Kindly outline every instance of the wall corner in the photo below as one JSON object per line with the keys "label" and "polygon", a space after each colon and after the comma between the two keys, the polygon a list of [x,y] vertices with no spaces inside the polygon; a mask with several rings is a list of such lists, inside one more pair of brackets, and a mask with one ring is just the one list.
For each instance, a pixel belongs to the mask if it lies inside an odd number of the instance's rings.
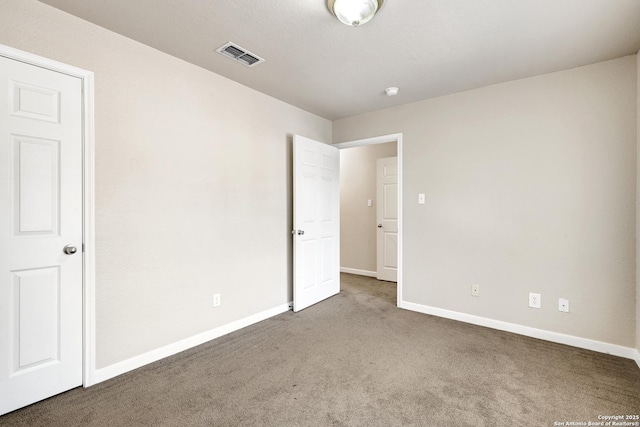
{"label": "wall corner", "polygon": [[636,90],[637,94],[636,115],[637,117],[636,132],[637,143],[636,148],[636,212],[636,348],[640,353],[640,240],[639,236],[640,224],[640,141],[640,50],[636,56],[637,63],[636,70],[637,79]]}

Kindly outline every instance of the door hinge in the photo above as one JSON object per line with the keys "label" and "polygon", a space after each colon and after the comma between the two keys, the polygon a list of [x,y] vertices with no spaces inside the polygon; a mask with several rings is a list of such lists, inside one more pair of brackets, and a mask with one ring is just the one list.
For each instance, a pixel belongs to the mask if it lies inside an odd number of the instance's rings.
{"label": "door hinge", "polygon": [[82,243],[82,251],[84,254],[85,250],[85,245],[86,244]]}

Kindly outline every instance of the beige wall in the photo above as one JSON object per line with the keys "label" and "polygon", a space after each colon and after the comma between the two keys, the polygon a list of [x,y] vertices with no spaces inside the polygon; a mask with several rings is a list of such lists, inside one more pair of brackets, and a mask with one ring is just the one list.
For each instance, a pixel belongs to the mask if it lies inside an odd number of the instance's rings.
{"label": "beige wall", "polygon": [[[372,272],[376,272],[376,205],[376,161],[380,158],[397,156],[397,143],[393,142],[346,149],[340,150],[340,169],[341,177],[340,188],[341,262],[341,267]],[[367,199],[373,200],[373,207],[367,207]]]}
{"label": "beige wall", "polygon": [[[103,367],[285,303],[291,300],[290,269],[290,172],[290,134],[297,133],[330,143],[331,122],[67,14],[32,0],[4,0],[0,5],[0,43],[95,72],[96,106],[96,141],[97,367]],[[214,311],[212,304],[213,293],[221,293],[222,305]]]}
{"label": "beige wall", "polygon": [[[640,346],[640,304],[636,305],[635,255],[635,193],[638,93],[636,56],[415,103],[334,122],[333,142],[404,132],[404,239],[404,299],[418,303],[626,346]],[[32,0],[5,0],[0,3],[0,43],[96,72],[97,367],[103,367],[282,304],[291,300],[290,135],[295,133],[330,142],[332,123],[226,79]],[[543,309],[526,308],[527,292],[542,292]],[[570,298],[571,314],[557,313],[557,297]],[[470,283],[482,284],[481,298],[470,298]],[[214,292],[222,293],[222,306],[214,311],[210,301]],[[418,192],[427,193],[427,205],[414,204]]]}
{"label": "beige wall", "polygon": [[[334,121],[333,143],[399,132],[403,133],[404,236],[403,297],[405,301],[634,348],[636,337],[635,229],[636,131],[636,55],[597,64],[478,89]],[[542,309],[527,308],[528,292],[542,293]],[[570,299],[570,314],[558,312],[558,297]],[[470,297],[470,284],[481,285],[481,297]],[[417,205],[417,193],[426,193],[427,204]]]}

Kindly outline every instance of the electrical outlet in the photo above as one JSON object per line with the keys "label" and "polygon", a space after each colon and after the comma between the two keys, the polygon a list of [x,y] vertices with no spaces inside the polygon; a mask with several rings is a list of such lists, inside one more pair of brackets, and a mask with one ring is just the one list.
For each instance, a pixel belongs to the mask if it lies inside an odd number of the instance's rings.
{"label": "electrical outlet", "polygon": [[537,293],[529,293],[529,307],[534,308],[541,308],[541,295]]}
{"label": "electrical outlet", "polygon": [[569,299],[559,298],[559,303],[558,308],[560,312],[564,312],[568,313],[569,311]]}
{"label": "electrical outlet", "polygon": [[214,294],[213,299],[213,306],[216,307],[220,306],[221,302],[220,298],[220,294]]}
{"label": "electrical outlet", "polygon": [[472,284],[471,287],[471,295],[477,297],[481,296],[480,295],[480,285],[474,284]]}

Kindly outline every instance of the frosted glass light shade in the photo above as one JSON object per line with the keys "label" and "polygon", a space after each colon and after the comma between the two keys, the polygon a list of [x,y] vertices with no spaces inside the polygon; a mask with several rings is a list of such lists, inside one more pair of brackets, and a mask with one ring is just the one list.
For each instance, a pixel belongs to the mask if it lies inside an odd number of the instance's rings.
{"label": "frosted glass light shade", "polygon": [[365,23],[371,20],[383,2],[379,0],[336,0],[334,1],[329,1],[329,6],[331,10],[338,19],[345,24],[356,27]]}

